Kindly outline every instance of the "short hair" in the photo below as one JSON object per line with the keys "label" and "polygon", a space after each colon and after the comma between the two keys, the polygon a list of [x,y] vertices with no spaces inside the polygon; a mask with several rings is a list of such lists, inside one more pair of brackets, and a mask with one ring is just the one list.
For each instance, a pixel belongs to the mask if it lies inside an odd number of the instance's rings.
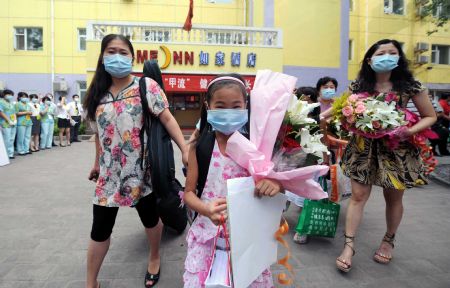
{"label": "short hair", "polygon": [[59,96],[58,100],[59,98],[59,101],[61,101],[64,96],[66,98],[68,96],[64,94],[64,95]]}
{"label": "short hair", "polygon": [[28,94],[25,92],[18,92],[17,97],[18,100],[21,100],[19,99],[25,97],[29,98]]}
{"label": "short hair", "polygon": [[313,102],[317,102],[317,98],[318,98],[317,94],[317,90],[313,87],[309,86],[305,86],[297,88],[295,93],[298,99],[302,95],[306,95],[310,97],[310,98]]}
{"label": "short hair", "polygon": [[36,94],[30,94],[29,97],[31,99],[35,98],[39,99],[38,95]]}
{"label": "short hair", "polygon": [[320,91],[321,86],[325,85],[326,84],[331,81],[337,89],[338,85],[338,83],[336,79],[331,77],[326,76],[319,79],[316,85],[317,92],[318,91]]}
{"label": "short hair", "polygon": [[12,90],[6,89],[4,89],[2,94],[3,96],[8,95],[14,95],[14,92]]}
{"label": "short hair", "polygon": [[72,98],[77,97],[81,97],[77,94],[73,94],[72,97]]}

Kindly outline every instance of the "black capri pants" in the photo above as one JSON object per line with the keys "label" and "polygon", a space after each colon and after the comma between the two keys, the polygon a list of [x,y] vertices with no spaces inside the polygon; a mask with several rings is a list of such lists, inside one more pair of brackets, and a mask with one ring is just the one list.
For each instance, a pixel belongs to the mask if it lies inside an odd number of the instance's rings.
{"label": "black capri pants", "polygon": [[[93,205],[93,221],[91,233],[91,238],[93,241],[100,242],[106,241],[110,236],[112,232],[115,222],[119,207],[108,207],[96,205]],[[140,217],[141,221],[145,228],[153,228],[158,224],[159,220],[159,214],[157,208],[156,196],[152,193],[140,199],[138,203],[135,207]]]}

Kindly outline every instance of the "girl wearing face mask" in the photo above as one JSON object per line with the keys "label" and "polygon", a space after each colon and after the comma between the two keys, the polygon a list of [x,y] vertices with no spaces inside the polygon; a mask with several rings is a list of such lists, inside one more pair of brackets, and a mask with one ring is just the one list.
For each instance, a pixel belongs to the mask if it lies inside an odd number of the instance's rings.
{"label": "girl wearing face mask", "polygon": [[31,117],[32,123],[31,140],[30,145],[30,150],[33,152],[38,152],[39,150],[39,139],[40,135],[41,125],[40,119],[41,119],[39,99],[38,95],[34,94],[30,94],[30,102],[29,104],[31,108],[32,113]]}
{"label": "girl wearing face mask", "polygon": [[336,96],[336,90],[338,86],[338,81],[334,78],[328,77],[324,77],[319,79],[316,85],[316,90],[317,90],[319,94],[320,112],[323,112],[331,108],[332,104],[334,100],[333,98]]}
{"label": "girl wearing face mask", "polygon": [[14,144],[16,133],[16,126],[17,122],[16,113],[16,108],[13,102],[14,95],[14,91],[8,90],[4,90],[2,94],[0,94],[0,125],[8,157],[11,159],[14,159]]}
{"label": "girl wearing face mask", "polygon": [[[241,77],[237,73],[218,77],[209,83],[205,102],[202,109],[199,135],[195,143],[190,146],[189,161],[184,198],[185,203],[198,214],[187,234],[188,248],[183,279],[185,288],[193,288],[204,287],[204,282],[209,268],[208,264],[211,260],[211,250],[217,230],[217,224],[227,220],[226,209],[226,180],[230,178],[249,176],[248,172],[226,156],[225,152],[228,139],[236,130],[248,135],[249,129],[247,103],[245,86]],[[259,196],[273,196],[284,190],[278,181],[263,179],[257,183],[255,193]],[[249,287],[273,287],[272,278],[269,270],[265,270]],[[208,158],[209,167],[200,165]],[[202,191],[200,199],[196,193],[197,188]],[[209,145],[204,146],[204,143],[212,143]]]}
{"label": "girl wearing face mask", "polygon": [[[345,272],[349,271],[352,266],[352,257],[355,253],[355,238],[357,229],[361,221],[365,204],[369,198],[373,185],[382,187],[386,205],[386,229],[383,237],[382,231],[378,231],[382,239],[379,247],[373,255],[373,260],[386,265],[392,260],[395,236],[402,218],[403,210],[402,200],[405,189],[426,183],[425,172],[418,149],[405,140],[416,133],[431,126],[436,120],[436,115],[427,93],[427,89],[419,82],[414,79],[408,68],[407,61],[399,43],[394,40],[385,39],[377,42],[366,52],[358,77],[350,86],[350,93],[367,93],[372,96],[381,93],[395,92],[397,106],[405,108],[408,102],[412,101],[419,112],[421,120],[413,126],[396,135],[402,141],[394,151],[384,144],[383,139],[370,139],[355,135],[351,138],[342,158],[341,166],[345,175],[351,178],[352,194],[347,210],[346,220],[344,249],[336,261],[337,268]],[[320,116],[328,117],[330,110]]]}
{"label": "girl wearing face mask", "polygon": [[156,198],[152,192],[151,186],[144,184],[144,174],[140,166],[141,158],[141,150],[140,133],[143,123],[143,109],[147,109],[157,117],[165,127],[182,152],[182,159],[186,164],[188,154],[181,131],[175,119],[169,111],[166,97],[162,89],[155,81],[147,79],[147,107],[142,107],[139,89],[139,78],[131,75],[134,56],[134,49],[129,40],[122,35],[110,34],[103,38],[95,74],[88,90],[84,104],[84,108],[87,113],[87,118],[96,132],[95,136],[96,144],[96,157],[89,178],[97,182],[93,204],[93,221],[87,259],[87,287],[92,288],[100,286],[96,279],[109,246],[111,234],[119,207],[126,206],[135,207],[145,228],[150,248],[145,278],[145,287],[154,287],[160,278],[160,256],[159,249],[163,225],[159,217],[156,204]]}
{"label": "girl wearing face mask", "polygon": [[32,125],[31,115],[32,115],[31,107],[29,104],[30,100],[28,94],[24,92],[19,92],[17,97],[18,101],[16,104],[16,109],[18,118],[17,123],[17,136],[16,149],[19,155],[24,156],[22,155],[30,154],[30,145]]}
{"label": "girl wearing face mask", "polygon": [[53,112],[54,108],[52,102],[48,96],[43,96],[40,106],[41,112],[40,111],[41,117],[41,121],[40,144],[40,149],[49,149],[52,147],[53,125],[54,122],[53,117]]}

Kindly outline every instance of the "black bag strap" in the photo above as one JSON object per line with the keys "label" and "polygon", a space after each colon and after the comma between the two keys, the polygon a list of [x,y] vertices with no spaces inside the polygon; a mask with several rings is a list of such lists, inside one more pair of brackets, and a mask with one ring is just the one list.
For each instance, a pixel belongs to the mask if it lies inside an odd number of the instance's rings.
{"label": "black bag strap", "polygon": [[[148,103],[146,95],[147,93],[146,77],[142,77],[139,81],[139,88],[142,108],[143,114],[143,126],[140,132],[141,150],[141,161],[140,165],[142,170],[149,168],[150,163],[146,162],[147,158],[145,154],[144,136],[146,135],[149,136],[150,134],[152,119],[156,118],[150,112],[148,108]],[[145,181],[149,181],[145,176],[144,179]],[[149,151],[146,152],[149,153]]]}
{"label": "black bag strap", "polygon": [[215,132],[205,128],[198,139],[196,150],[196,154],[198,166],[197,194],[200,199],[205,186],[213,151],[215,143]]}

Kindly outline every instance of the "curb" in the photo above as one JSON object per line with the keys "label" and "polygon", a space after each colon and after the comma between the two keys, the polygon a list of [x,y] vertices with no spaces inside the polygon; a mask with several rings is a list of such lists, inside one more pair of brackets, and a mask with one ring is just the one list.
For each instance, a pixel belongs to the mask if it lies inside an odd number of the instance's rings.
{"label": "curb", "polygon": [[441,184],[445,185],[450,187],[450,181],[446,180],[432,172],[431,174],[430,172],[430,178],[434,180],[435,180]]}

